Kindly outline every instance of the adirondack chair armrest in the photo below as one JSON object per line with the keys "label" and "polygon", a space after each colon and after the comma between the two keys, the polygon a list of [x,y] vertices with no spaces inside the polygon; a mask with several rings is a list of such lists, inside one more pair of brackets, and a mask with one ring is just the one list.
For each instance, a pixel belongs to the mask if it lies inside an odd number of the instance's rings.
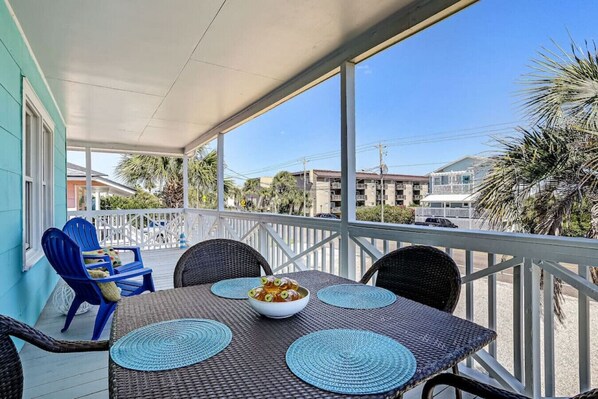
{"label": "adirondack chair armrest", "polygon": [[92,263],[85,265],[87,269],[92,269],[101,267],[106,268],[111,275],[115,274],[112,263],[108,255],[87,255],[83,255],[84,260],[90,259],[93,260],[102,260],[102,262]]}
{"label": "adirondack chair armrest", "polygon": [[132,251],[134,254],[134,261],[139,262],[137,261],[141,261],[141,252],[139,247],[131,246],[127,246],[129,247],[114,247],[112,248],[118,251]]}
{"label": "adirondack chair armrest", "polygon": [[98,255],[82,254],[83,258],[86,259],[92,259],[103,260],[106,262],[111,262],[110,257],[109,255]]}
{"label": "adirondack chair armrest", "polygon": [[85,267],[89,269],[96,269],[99,267],[103,267],[107,269],[110,275],[116,274],[114,272],[114,268],[112,265],[112,261],[110,260],[110,256],[106,255],[83,255],[83,259],[92,259],[103,260],[103,262],[91,263],[85,263]]}
{"label": "adirondack chair armrest", "polygon": [[151,268],[142,268],[140,269],[134,270],[127,272],[122,273],[99,279],[93,279],[93,281],[101,283],[116,282],[130,278],[149,274],[153,273]]}

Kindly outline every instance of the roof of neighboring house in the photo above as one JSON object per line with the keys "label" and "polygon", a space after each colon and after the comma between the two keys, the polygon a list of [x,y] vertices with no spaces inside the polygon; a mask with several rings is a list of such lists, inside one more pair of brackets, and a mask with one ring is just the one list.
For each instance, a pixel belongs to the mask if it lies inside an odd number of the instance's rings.
{"label": "roof of neighboring house", "polygon": [[[385,180],[398,181],[413,181],[427,183],[429,179],[427,176],[417,175],[413,175],[393,174],[389,173],[383,175]],[[313,173],[318,177],[341,178],[341,172],[333,170],[313,169]],[[380,175],[376,173],[366,172],[356,172],[356,179],[380,179]],[[299,172],[291,173],[295,176],[299,176],[303,175],[303,171]]]}
{"label": "roof of neighboring house", "polygon": [[480,163],[484,162],[488,160],[488,158],[477,156],[464,156],[449,163],[444,165],[441,167],[433,171],[432,173],[436,173],[440,172],[449,167],[452,165],[456,164],[463,161],[467,159],[472,159],[474,164],[475,162]]}
{"label": "roof of neighboring house", "polygon": [[[67,177],[86,177],[86,168],[79,165],[73,163],[67,162]],[[104,177],[109,175],[97,171],[91,170],[92,177],[99,177],[101,176]]]}
{"label": "roof of neighboring house", "polygon": [[[91,170],[92,181],[98,182],[115,189],[126,195],[126,194],[133,195],[136,191],[135,189],[112,180],[107,178],[108,175],[97,171]],[[86,177],[86,170],[84,167],[68,162],[67,165],[67,180],[76,181],[84,180]]]}

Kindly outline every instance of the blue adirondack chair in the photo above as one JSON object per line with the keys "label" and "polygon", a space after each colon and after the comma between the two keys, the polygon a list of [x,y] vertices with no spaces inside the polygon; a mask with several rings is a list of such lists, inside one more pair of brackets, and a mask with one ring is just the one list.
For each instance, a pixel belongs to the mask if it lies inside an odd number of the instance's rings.
{"label": "blue adirondack chair", "polygon": [[[75,241],[83,252],[101,250],[95,227],[88,220],[81,218],[73,218],[67,222],[63,228],[63,232],[67,234],[73,241]],[[134,252],[134,261],[130,263],[117,267],[113,268],[112,264],[108,267],[109,271],[113,269],[116,274],[142,268],[144,268],[141,256],[141,252],[139,247],[112,247],[116,250],[125,250]],[[108,255],[99,256],[95,255],[84,255],[84,259],[96,259],[105,261],[111,263],[110,259]]]}
{"label": "blue adirondack chair", "polygon": [[[75,297],[67,315],[64,327],[61,332],[66,331],[80,305],[84,302],[94,305],[100,305],[96,318],[93,333],[92,340],[98,339],[108,319],[116,307],[117,303],[105,300],[97,283],[114,282],[122,290],[121,295],[126,297],[140,294],[145,291],[155,292],[152,276],[152,269],[142,268],[116,274],[100,279],[92,279],[87,271],[89,269],[108,266],[107,262],[85,264],[80,247],[61,230],[54,228],[49,228],[42,237],[42,246],[48,260],[55,270],[62,278],[75,292]],[[130,278],[143,276],[143,282],[134,281]]]}

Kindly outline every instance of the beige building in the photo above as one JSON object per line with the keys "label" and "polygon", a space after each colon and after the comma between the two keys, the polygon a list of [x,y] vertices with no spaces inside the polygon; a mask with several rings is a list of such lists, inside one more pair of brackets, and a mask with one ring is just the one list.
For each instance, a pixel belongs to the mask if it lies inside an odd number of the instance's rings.
{"label": "beige building", "polygon": [[[415,175],[385,174],[381,180],[380,174],[359,172],[356,175],[356,206],[373,206],[381,204],[382,196],[384,197],[384,204],[392,206],[401,205],[419,205],[421,200],[428,192],[428,177]],[[327,213],[340,214],[341,194],[341,178],[340,171],[312,169],[306,172],[306,184],[312,203],[308,215],[313,216],[319,213]],[[303,172],[297,172],[292,174],[297,177],[298,187],[303,188]]]}

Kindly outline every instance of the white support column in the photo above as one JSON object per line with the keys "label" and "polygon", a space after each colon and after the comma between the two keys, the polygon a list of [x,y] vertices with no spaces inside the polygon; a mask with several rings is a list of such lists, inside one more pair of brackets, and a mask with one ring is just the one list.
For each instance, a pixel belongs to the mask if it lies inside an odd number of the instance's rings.
{"label": "white support column", "polygon": [[90,146],[85,148],[86,172],[86,211],[91,213],[92,209],[92,169],[91,150]]}
{"label": "white support column", "polygon": [[355,64],[351,62],[344,62],[341,66],[341,229],[340,252],[340,275],[352,279],[356,279],[355,272],[355,246],[351,241],[350,235],[348,229],[348,224],[356,220],[355,213],[356,195],[355,130]]}
{"label": "white support column", "polygon": [[189,206],[189,189],[188,187],[189,183],[188,160],[188,156],[185,154],[183,157],[183,208],[186,210]]}
{"label": "white support column", "polygon": [[189,214],[187,211],[189,207],[189,181],[188,160],[188,156],[186,153],[183,157],[183,214],[184,222],[183,227],[185,236],[188,244],[190,242],[189,237],[191,236]]}
{"label": "white support column", "polygon": [[224,211],[224,133],[219,133],[217,139],[217,211]]}
{"label": "white support column", "polygon": [[224,238],[225,231],[223,225],[220,212],[224,211],[224,133],[219,133],[217,139],[217,190],[218,232],[218,237]]}

